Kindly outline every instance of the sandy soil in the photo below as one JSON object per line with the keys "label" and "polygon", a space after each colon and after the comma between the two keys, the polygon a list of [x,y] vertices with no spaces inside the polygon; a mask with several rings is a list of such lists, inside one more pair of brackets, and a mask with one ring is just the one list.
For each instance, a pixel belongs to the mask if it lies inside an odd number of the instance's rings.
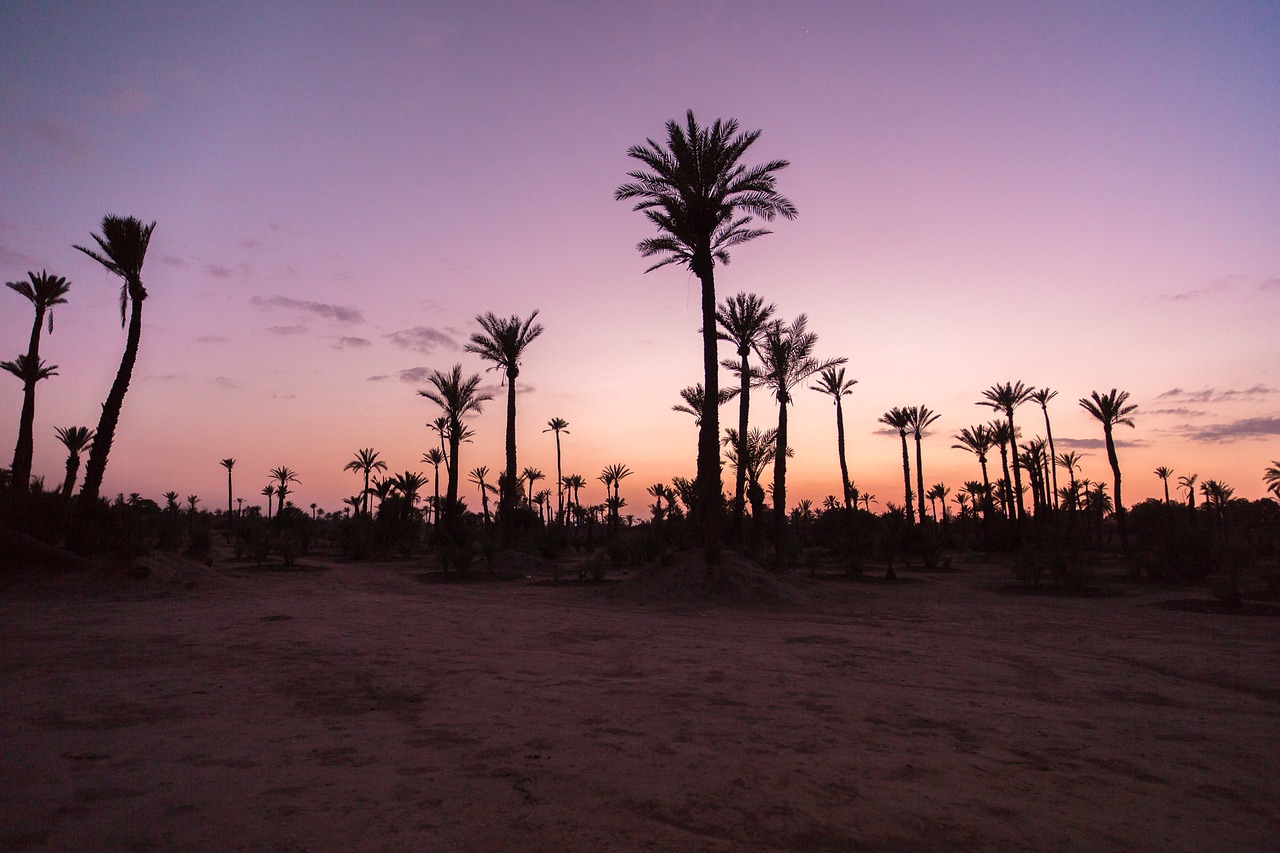
{"label": "sandy soil", "polygon": [[712,850],[1280,850],[1280,619],[1173,612],[1156,605],[1190,593],[1173,589],[1085,599],[1014,594],[999,565],[962,565],[956,573],[914,574],[898,585],[830,578],[813,584],[814,603],[777,607],[634,603],[590,585],[529,580],[423,583],[419,564],[340,564],[296,572],[155,568],[149,581],[66,576],[56,584],[14,586],[0,593],[0,850],[312,850],[553,851]]}

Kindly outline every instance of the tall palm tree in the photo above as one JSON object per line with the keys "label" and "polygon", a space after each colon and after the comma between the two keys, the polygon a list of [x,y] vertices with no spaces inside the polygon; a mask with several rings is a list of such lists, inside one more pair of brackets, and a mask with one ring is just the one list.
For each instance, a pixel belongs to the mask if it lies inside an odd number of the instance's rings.
{"label": "tall palm tree", "polygon": [[1137,405],[1127,404],[1129,392],[1119,391],[1113,388],[1107,395],[1101,395],[1096,391],[1091,392],[1090,398],[1080,398],[1079,405],[1101,423],[1103,427],[1108,459],[1113,472],[1115,513],[1123,551],[1128,554],[1128,545],[1126,525],[1126,513],[1121,494],[1121,475],[1113,435],[1113,429],[1116,425],[1135,426],[1131,416],[1137,409]]}
{"label": "tall palm tree", "polygon": [[30,434],[34,424],[34,401],[35,387],[38,382],[58,374],[58,365],[47,365],[42,358],[21,354],[13,361],[0,361],[0,368],[18,378],[23,383],[24,395],[18,445],[15,451],[15,458],[11,474],[11,482],[15,491],[25,493],[31,486],[31,452],[32,438]]}
{"label": "tall palm tree", "polygon": [[267,519],[270,520],[272,516],[272,498],[276,493],[275,485],[269,484],[263,487],[261,494],[267,498]]}
{"label": "tall palm tree", "polygon": [[1155,475],[1163,481],[1164,493],[1164,498],[1166,506],[1170,505],[1169,482],[1169,478],[1174,474],[1173,470],[1165,466],[1159,466],[1154,470]]}
{"label": "tall palm tree", "polygon": [[501,511],[513,509],[518,503],[516,432],[516,383],[525,349],[545,331],[543,325],[535,323],[539,312],[535,309],[525,320],[516,315],[503,319],[489,311],[476,317],[483,331],[472,334],[463,351],[476,354],[493,365],[490,369],[503,371],[508,386],[506,422],[506,466],[504,478],[500,478],[499,502]]}
{"label": "tall palm tree", "polygon": [[619,489],[620,481],[633,473],[625,464],[616,463],[605,467],[598,479],[605,483],[606,493],[611,485],[613,492],[613,501],[610,505],[615,527],[618,521],[618,510],[622,504],[619,495]]}
{"label": "tall palm tree", "polygon": [[363,473],[364,481],[364,491],[361,493],[365,495],[363,513],[369,515],[368,497],[369,493],[371,472],[375,470],[380,471],[387,471],[387,464],[378,458],[380,454],[372,448],[363,448],[357,451],[353,459],[344,465],[343,470],[359,473]]}
{"label": "tall palm tree", "polygon": [[534,482],[545,479],[545,475],[539,469],[530,466],[525,468],[521,473],[521,480],[529,482],[526,496],[527,505],[531,507],[533,502],[532,500],[534,492]]}
{"label": "tall palm tree", "polygon": [[101,251],[78,246],[74,247],[99,263],[110,272],[122,279],[120,302],[122,327],[128,310],[128,329],[125,348],[117,374],[104,404],[86,466],[86,477],[76,509],[77,516],[83,523],[95,509],[115,431],[136,360],[140,339],[143,300],[148,296],[140,276],[155,223],[145,225],[137,218],[108,215],[101,220],[101,235],[91,235]]}
{"label": "tall palm tree", "polygon": [[1011,431],[1008,421],[997,420],[989,423],[988,428],[991,433],[993,442],[1000,450],[1003,478],[999,484],[1002,508],[1002,512],[1006,518],[1015,518],[1013,506],[1012,483],[1009,464],[1010,448],[1015,446],[1015,434]]}
{"label": "tall palm tree", "polygon": [[820,372],[818,381],[811,389],[832,397],[835,405],[836,415],[838,460],[841,474],[845,509],[851,509],[852,491],[847,465],[844,426],[841,397],[851,394],[857,379],[845,379],[845,367],[830,367]]}
{"label": "tall palm tree", "polygon": [[232,515],[234,506],[232,480],[232,470],[236,461],[234,458],[225,458],[220,461],[220,465],[226,469],[228,473],[228,517]]}
{"label": "tall palm tree", "polygon": [[[6,286],[30,301],[34,309],[35,315],[26,356],[28,364],[40,365],[39,353],[41,333],[47,318],[48,332],[53,332],[53,306],[66,303],[65,295],[71,286],[65,278],[51,275],[43,270],[39,275],[28,271],[28,281],[6,282]],[[24,383],[23,397],[17,441],[11,471],[11,483],[18,492],[24,493],[29,489],[33,456],[35,399],[35,386],[40,377],[35,379],[20,376]]]}
{"label": "tall palm tree", "polygon": [[494,487],[485,481],[490,472],[487,466],[479,466],[471,471],[468,478],[470,482],[478,486],[480,493],[482,508],[482,513],[483,521],[487,525],[490,521],[488,497],[489,493]]}
{"label": "tall palm tree", "polygon": [[1056,476],[1057,460],[1056,450],[1054,444],[1049,416],[1047,410],[1047,403],[1058,395],[1058,392],[1047,388],[1037,388],[1031,394],[1028,398],[1041,406],[1045,421],[1049,456],[1048,462],[1050,467],[1054,508],[1058,509],[1057,497],[1058,485]]}
{"label": "tall palm tree", "polygon": [[1268,483],[1267,490],[1275,494],[1277,499],[1280,500],[1280,460],[1273,460],[1272,466],[1268,467],[1265,471],[1263,476],[1264,482]]}
{"label": "tall palm tree", "polygon": [[[766,305],[761,296],[741,292],[725,299],[716,309],[718,338],[732,344],[739,361],[733,364],[739,379],[739,415],[736,434],[743,443],[748,440],[749,401],[752,373],[749,362],[749,356],[753,348],[762,338],[764,331],[776,311],[776,306],[771,303]],[[735,474],[735,495],[733,527],[735,538],[740,538],[745,506],[746,471],[740,467]],[[741,446],[736,449],[738,457],[746,456],[746,447]]]}
{"label": "tall palm tree", "polygon": [[574,506],[580,506],[578,494],[580,489],[586,485],[584,476],[578,474],[572,474],[563,476],[562,481],[565,489],[570,492],[570,504]]}
{"label": "tall palm tree", "polygon": [[1179,478],[1179,487],[1187,491],[1188,498],[1188,505],[1194,516],[1195,505],[1195,485],[1198,479],[1198,474],[1192,474],[1183,476]]}
{"label": "tall palm tree", "polygon": [[542,432],[554,432],[556,445],[557,476],[556,480],[557,490],[557,513],[556,518],[557,522],[562,522],[564,511],[563,488],[563,477],[561,461],[561,433],[569,434],[567,420],[559,417],[554,417],[547,422],[548,429]]}
{"label": "tall palm tree", "polygon": [[904,479],[904,504],[908,522],[914,525],[915,521],[910,472],[910,463],[907,439],[907,434],[910,424],[910,416],[909,409],[895,407],[883,414],[877,421],[898,431],[902,446],[903,471]]}
{"label": "tall palm tree", "polygon": [[446,493],[444,518],[451,526],[460,520],[457,501],[459,468],[458,464],[459,448],[463,439],[464,429],[463,419],[470,415],[481,413],[484,403],[492,399],[492,394],[479,391],[480,377],[477,373],[463,379],[461,364],[456,364],[448,374],[434,369],[428,379],[431,389],[418,390],[418,394],[432,401],[442,409],[448,420],[449,453],[448,458],[448,484]]}
{"label": "tall palm tree", "polygon": [[714,262],[729,263],[729,249],[770,232],[750,226],[755,215],[768,222],[778,216],[791,220],[798,214],[792,202],[776,191],[776,173],[790,164],[783,159],[748,167],[740,162],[761,131],[739,133],[737,120],[716,121],[710,126],[699,126],[691,109],[683,126],[674,120],[666,122],[666,146],[649,139],[642,145],[632,146],[626,154],[643,166],[627,174],[631,181],[616,188],[616,200],[635,200],[634,210],[643,212],[660,234],[642,241],[636,246],[643,258],[660,257],[646,272],[671,264],[686,266],[701,283],[704,383],[706,398],[699,436],[697,484],[706,559],[710,565],[719,562],[721,499],[718,407],[719,395]]}
{"label": "tall palm tree", "polygon": [[[438,468],[441,463],[445,463],[447,459],[443,451],[439,448],[432,448],[422,456],[422,461],[433,466],[434,478],[434,497],[432,507],[432,512],[438,514],[439,506],[439,485]],[[432,519],[433,523],[437,520],[434,514]]]}
{"label": "tall palm tree", "polygon": [[[821,360],[812,355],[817,342],[817,334],[807,331],[807,316],[801,313],[789,325],[777,320],[767,328],[762,340],[755,349],[760,364],[759,383],[772,390],[779,406],[777,440],[779,448],[787,448],[787,409],[792,400],[791,389],[818,373],[844,364],[848,360],[844,358]],[[775,453],[774,478],[775,569],[780,573],[786,571],[786,453]]]}
{"label": "tall palm tree", "polygon": [[908,415],[908,428],[914,438],[916,447],[917,477],[917,492],[918,510],[921,521],[925,519],[924,501],[926,496],[923,484],[921,442],[926,429],[940,418],[941,416],[924,406],[912,406],[907,409]]}
{"label": "tall palm tree", "polygon": [[978,458],[983,476],[982,483],[984,487],[985,502],[981,504],[984,520],[988,515],[991,509],[991,488],[987,465],[987,454],[995,442],[989,428],[983,424],[978,424],[970,427],[966,427],[953,437],[958,443],[953,445],[953,449],[962,449],[972,453]]}
{"label": "tall palm tree", "polygon": [[80,464],[80,455],[92,439],[92,430],[87,427],[79,426],[73,426],[64,428],[56,428],[56,433],[59,440],[68,451],[68,457],[66,463],[66,476],[62,490],[63,500],[69,507]]}
{"label": "tall palm tree", "polygon": [[1022,498],[1022,484],[1016,444],[1018,430],[1014,423],[1014,410],[1029,399],[1034,390],[1020,381],[1015,383],[1008,382],[995,385],[983,392],[984,400],[977,403],[1003,413],[1007,419],[1013,447],[1013,490],[1015,519],[1020,521],[1026,516]]}

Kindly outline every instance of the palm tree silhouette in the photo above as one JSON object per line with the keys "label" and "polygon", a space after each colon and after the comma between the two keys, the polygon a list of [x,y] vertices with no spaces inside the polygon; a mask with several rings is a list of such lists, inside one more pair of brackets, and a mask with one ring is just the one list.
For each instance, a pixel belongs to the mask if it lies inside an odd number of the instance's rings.
{"label": "palm tree silhouette", "polygon": [[1272,465],[1265,470],[1263,477],[1264,481],[1268,484],[1267,490],[1275,494],[1277,499],[1280,500],[1280,460],[1273,460]]}
{"label": "palm tree silhouette", "polygon": [[389,482],[391,486],[402,497],[401,514],[401,520],[409,520],[413,514],[419,499],[419,493],[426,484],[426,478],[419,472],[406,471],[390,478]]}
{"label": "palm tree silhouette", "polygon": [[858,379],[845,379],[845,368],[828,367],[820,373],[818,381],[811,389],[833,397],[836,413],[838,458],[843,486],[844,507],[849,510],[852,498],[851,485],[846,458],[846,450],[841,398],[850,394]]}
{"label": "palm tree silhouette", "polygon": [[991,434],[993,442],[998,448],[1000,452],[1003,476],[1002,480],[998,483],[1003,515],[1007,518],[1016,518],[1012,493],[1009,460],[1009,448],[1014,445],[1014,435],[1008,422],[1001,420],[997,420],[988,424],[988,429]]}
{"label": "palm tree silhouette", "polygon": [[1191,511],[1191,516],[1192,522],[1194,522],[1196,505],[1195,500],[1195,485],[1198,479],[1198,475],[1194,473],[1179,478],[1179,486],[1187,492],[1189,510]]}
{"label": "palm tree silhouette", "polygon": [[459,448],[464,436],[463,419],[469,415],[482,413],[483,403],[492,399],[492,394],[479,391],[480,377],[477,373],[463,379],[461,364],[456,364],[448,374],[435,369],[427,379],[433,388],[417,391],[419,395],[431,400],[443,410],[448,422],[447,430],[449,443],[448,466],[448,483],[443,516],[451,526],[460,520],[457,503],[459,462]]}
{"label": "palm tree silhouette", "polygon": [[369,515],[368,499],[371,472],[375,470],[382,471],[387,471],[387,464],[378,458],[380,454],[372,448],[362,448],[356,452],[354,458],[345,465],[343,470],[359,473],[363,473],[364,481],[364,492],[365,498],[363,508],[363,514]]}
{"label": "palm tree silhouette", "polygon": [[907,439],[907,434],[910,424],[910,409],[895,407],[888,412],[883,414],[877,421],[898,431],[902,446],[903,471],[904,479],[904,499],[905,513],[909,523],[914,525],[915,521],[910,472],[910,463]]}
{"label": "palm tree silhouette", "polygon": [[66,463],[66,475],[62,489],[63,501],[69,507],[80,464],[80,455],[92,439],[92,431],[87,427],[77,426],[62,428],[56,428],[56,433],[59,440],[68,451],[68,457]]}
{"label": "palm tree silhouette", "polygon": [[1022,484],[1016,444],[1018,430],[1014,423],[1014,410],[1029,399],[1034,390],[1020,382],[997,384],[982,393],[986,399],[977,403],[1004,413],[1008,423],[1010,437],[1009,441],[1013,443],[1013,489],[1015,520],[1020,521],[1025,517],[1022,496]]}
{"label": "palm tree silhouette", "polygon": [[86,521],[95,508],[124,398],[129,386],[139,347],[143,302],[148,295],[140,276],[155,223],[145,225],[137,218],[108,215],[101,220],[101,235],[91,234],[101,252],[80,246],[73,246],[99,263],[110,272],[122,279],[120,297],[121,323],[125,324],[126,308],[129,316],[125,350],[115,379],[103,407],[86,467],[86,478],[81,490],[76,512],[78,519]]}
{"label": "palm tree silhouette", "polygon": [[[438,513],[439,505],[439,484],[438,469],[440,464],[447,461],[443,451],[439,448],[432,448],[422,455],[422,461],[432,465],[434,474],[434,495],[432,507],[433,513]],[[433,523],[436,520],[433,514]]]}
{"label": "palm tree silhouette", "polygon": [[[813,356],[818,336],[807,330],[807,316],[801,313],[790,325],[777,320],[767,328],[762,339],[754,350],[760,363],[759,383],[772,390],[779,405],[777,439],[778,447],[787,448],[787,407],[792,402],[791,389],[822,371],[845,364],[846,358],[820,360]],[[775,570],[780,573],[786,571],[786,453],[775,453],[774,468],[774,486]]]}
{"label": "palm tree silhouette", "polygon": [[636,200],[633,210],[642,211],[660,234],[642,241],[636,246],[643,258],[660,257],[646,272],[671,264],[686,266],[701,283],[705,408],[700,427],[697,466],[697,483],[706,561],[711,564],[719,563],[721,499],[718,404],[719,396],[714,262],[729,263],[729,249],[770,232],[751,226],[753,216],[769,221],[780,215],[791,220],[798,214],[793,203],[776,191],[776,173],[790,164],[782,159],[749,168],[740,162],[761,131],[740,133],[735,118],[700,127],[690,109],[683,127],[674,120],[666,122],[666,147],[649,138],[644,145],[632,146],[626,154],[644,167],[628,173],[630,181],[615,190],[616,200]]}
{"label": "palm tree silhouette", "polygon": [[584,476],[578,474],[572,474],[563,476],[562,481],[565,489],[571,492],[570,501],[571,505],[580,508],[578,494],[580,489],[586,485]]}
{"label": "palm tree silhouette", "polygon": [[1076,477],[1076,472],[1081,466],[1081,455],[1077,452],[1073,451],[1060,454],[1057,459],[1058,463],[1067,470],[1070,478],[1068,486],[1063,487],[1062,492],[1064,496],[1069,495],[1068,507],[1071,511],[1077,509],[1079,497],[1079,487]]}
{"label": "palm tree silhouette", "polygon": [[220,465],[226,469],[228,473],[228,516],[232,516],[233,506],[232,470],[236,461],[234,458],[225,458],[220,461]]}
{"label": "palm tree silhouette", "polygon": [[441,415],[425,425],[437,433],[439,438],[439,449],[446,467],[446,472],[448,472],[449,459],[447,455],[446,440],[448,433],[448,417]]}
{"label": "palm tree silhouette", "polygon": [[912,406],[907,409],[908,416],[907,425],[915,441],[916,449],[917,475],[917,496],[919,516],[922,522],[925,518],[924,500],[926,496],[923,484],[921,441],[926,429],[932,424],[938,420],[940,416],[924,406]]}
{"label": "palm tree silhouette", "polygon": [[484,332],[473,333],[463,351],[476,354],[493,365],[490,369],[503,371],[508,385],[506,436],[506,467],[504,477],[499,480],[499,496],[500,512],[512,509],[518,504],[517,479],[516,419],[516,382],[524,352],[531,342],[543,333],[545,327],[534,322],[539,312],[535,309],[527,319],[521,319],[517,314],[503,319],[490,312],[479,315],[475,319],[481,326]]}
{"label": "palm tree silhouette", "polygon": [[1053,440],[1050,421],[1047,409],[1047,403],[1056,397],[1059,392],[1046,388],[1034,389],[1028,398],[1041,406],[1045,421],[1051,474],[1054,508],[1058,509],[1057,497],[1058,485],[1056,476],[1057,458]]}
{"label": "palm tree silhouette", "polygon": [[978,459],[982,473],[982,483],[986,498],[982,506],[983,517],[986,518],[991,509],[991,489],[987,465],[987,454],[994,442],[990,429],[983,423],[969,427],[965,427],[953,437],[958,443],[953,445],[953,449],[961,449],[973,453]]}
{"label": "palm tree silhouette", "polygon": [[1159,466],[1154,470],[1154,474],[1163,481],[1164,491],[1164,497],[1166,506],[1170,505],[1169,484],[1169,478],[1174,474],[1173,470],[1165,466]]}
{"label": "palm tree silhouette", "polygon": [[[66,303],[65,296],[71,285],[64,277],[52,276],[43,269],[39,275],[28,271],[28,281],[6,282],[6,286],[31,302],[35,313],[27,354],[26,364],[40,366],[39,354],[41,333],[47,319],[49,334],[53,331],[53,306]],[[30,487],[34,437],[35,385],[43,375],[33,380],[16,373],[24,382],[23,398],[18,435],[11,471],[11,483],[19,493],[25,493]]]}
{"label": "palm tree silhouette", "polygon": [[33,443],[31,433],[34,427],[34,407],[35,387],[38,382],[58,374],[58,365],[47,365],[42,358],[21,354],[13,361],[0,361],[0,368],[13,375],[23,382],[24,394],[18,444],[15,450],[15,458],[10,481],[17,492],[29,491],[31,484],[31,447]]}
{"label": "palm tree silhouette", "polygon": [[935,523],[938,522],[937,508],[936,501],[941,501],[943,509],[943,519],[946,520],[948,510],[946,500],[951,493],[951,489],[947,487],[943,483],[939,483],[932,486],[926,494],[930,501]]}
{"label": "palm tree silhouette", "polygon": [[598,479],[606,485],[606,493],[611,485],[613,489],[612,502],[606,501],[612,516],[613,523],[616,527],[619,520],[618,510],[623,504],[619,496],[619,489],[620,481],[633,473],[625,464],[616,463],[605,467]]}
{"label": "palm tree silhouette", "polygon": [[[751,382],[753,378],[749,362],[750,351],[761,341],[765,329],[776,311],[776,305],[766,305],[761,296],[740,292],[721,303],[716,310],[718,338],[732,344],[738,358],[737,362],[725,361],[739,375],[739,415],[736,433],[743,442],[747,441]],[[735,474],[734,537],[740,539],[745,506],[746,471],[740,468]],[[745,448],[737,447],[739,457],[745,455]]]}
{"label": "palm tree silhouette", "polygon": [[281,517],[285,506],[285,500],[290,491],[288,483],[300,483],[295,471],[286,466],[280,466],[269,470],[270,477],[278,481],[275,490],[277,497],[277,517]]}
{"label": "palm tree silhouette", "polygon": [[1131,416],[1137,409],[1136,405],[1126,405],[1129,397],[1128,392],[1118,391],[1114,388],[1106,395],[1101,395],[1096,391],[1091,392],[1090,398],[1080,398],[1079,405],[1101,423],[1103,427],[1108,459],[1113,472],[1115,513],[1123,552],[1128,555],[1128,543],[1125,517],[1126,513],[1121,494],[1121,475],[1113,435],[1113,428],[1117,425],[1135,426]]}
{"label": "palm tree silhouette", "polygon": [[521,480],[528,481],[528,488],[526,496],[528,506],[532,507],[534,491],[534,482],[545,479],[545,475],[538,469],[534,467],[526,467],[521,473]]}
{"label": "palm tree silhouette", "polygon": [[[673,411],[689,414],[695,419],[695,426],[700,427],[705,410],[705,389],[701,382],[694,385],[687,386],[680,391],[680,396],[685,401],[683,405],[679,404],[671,406]],[[735,389],[719,391],[720,399],[718,405],[722,405],[732,399],[739,392]]]}
{"label": "palm tree silhouette", "polygon": [[272,498],[276,493],[275,485],[267,484],[260,493],[265,496],[267,500],[267,519],[270,520],[272,516]]}
{"label": "palm tree silhouette", "polygon": [[554,432],[556,445],[557,476],[556,480],[557,490],[557,513],[556,517],[557,523],[563,523],[564,508],[563,491],[563,477],[561,461],[561,433],[569,434],[567,420],[559,417],[554,417],[547,422],[548,429],[542,432]]}
{"label": "palm tree silhouette", "polygon": [[1224,519],[1225,507],[1230,501],[1234,494],[1234,489],[1223,482],[1215,479],[1208,479],[1201,484],[1201,493],[1206,498],[1206,503],[1212,507],[1220,524]]}

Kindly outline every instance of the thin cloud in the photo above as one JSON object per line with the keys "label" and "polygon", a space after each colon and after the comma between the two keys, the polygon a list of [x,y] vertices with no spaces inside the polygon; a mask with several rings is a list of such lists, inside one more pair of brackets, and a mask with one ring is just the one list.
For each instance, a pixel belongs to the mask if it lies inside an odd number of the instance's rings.
{"label": "thin cloud", "polygon": [[373,382],[379,382],[384,381],[390,378],[390,375],[386,374],[381,374],[368,377],[366,381]]}
{"label": "thin cloud", "polygon": [[452,348],[457,348],[457,341],[452,336],[440,330],[424,326],[417,326],[388,334],[385,337],[397,346],[424,354],[431,354],[441,347]]}
{"label": "thin cloud", "polygon": [[[1105,449],[1105,440],[1101,438],[1087,438],[1081,439],[1066,437],[1068,438],[1055,438],[1055,445],[1072,449]],[[1127,447],[1145,447],[1151,443],[1142,439],[1125,440],[1121,439],[1114,439],[1116,448]]]}
{"label": "thin cloud", "polygon": [[213,383],[222,387],[233,389],[237,389],[241,386],[231,378],[221,376],[217,376],[212,379]]}
{"label": "thin cloud", "polygon": [[1202,403],[1221,402],[1228,402],[1240,400],[1255,400],[1276,393],[1277,389],[1260,384],[1256,384],[1248,388],[1219,390],[1212,388],[1195,391],[1187,391],[1178,386],[1158,395],[1156,399],[1174,402]]}
{"label": "thin cloud", "polygon": [[217,335],[205,335],[194,339],[195,343],[211,344],[218,343],[224,343],[229,341],[229,339],[223,336]]}
{"label": "thin cloud", "polygon": [[323,318],[339,322],[356,324],[365,322],[361,312],[353,306],[341,306],[318,302],[292,299],[288,297],[278,296],[266,298],[255,296],[250,299],[253,305],[269,310],[280,308],[303,311],[315,314]]}
{"label": "thin cloud", "polygon": [[400,381],[410,384],[422,385],[426,383],[428,377],[432,375],[434,371],[430,368],[424,367],[416,367],[408,369],[401,370],[398,375]]}
{"label": "thin cloud", "polygon": [[1148,410],[1143,411],[1143,415],[1171,415],[1181,417],[1201,417],[1205,416],[1209,413],[1204,410],[1191,409],[1186,407],[1169,408]]}
{"label": "thin cloud", "polygon": [[290,326],[276,326],[268,327],[268,331],[274,334],[282,336],[293,336],[307,333],[310,328],[300,325],[294,325]]}
{"label": "thin cloud", "polygon": [[1201,426],[1185,425],[1178,430],[1181,434],[1198,441],[1226,443],[1241,440],[1268,438],[1280,436],[1280,417],[1272,416],[1265,416],[1240,419],[1224,423]]}
{"label": "thin cloud", "polygon": [[1263,281],[1258,286],[1258,290],[1266,292],[1271,291],[1280,291],[1280,277],[1274,277]]}
{"label": "thin cloud", "polygon": [[234,274],[234,270],[221,264],[209,263],[205,267],[206,271],[213,277],[224,280],[231,278]]}
{"label": "thin cloud", "polygon": [[1244,276],[1238,275],[1228,275],[1215,280],[1203,287],[1164,296],[1167,301],[1181,302],[1193,300],[1232,289],[1238,285],[1244,280]]}
{"label": "thin cloud", "polygon": [[337,339],[333,345],[337,349],[363,348],[372,346],[372,342],[366,338],[358,337],[348,337],[344,336]]}

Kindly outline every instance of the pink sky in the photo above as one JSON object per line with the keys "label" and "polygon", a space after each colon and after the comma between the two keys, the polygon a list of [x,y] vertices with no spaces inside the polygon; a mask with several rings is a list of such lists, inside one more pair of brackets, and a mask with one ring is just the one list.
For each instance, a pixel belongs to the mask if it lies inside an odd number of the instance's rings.
{"label": "pink sky", "polygon": [[[1280,9],[1274,4],[790,4],[660,2],[620,4],[382,4],[333,10],[267,3],[176,9],[169,4],[7,3],[0,9],[0,275],[9,282],[43,267],[74,282],[41,352],[61,373],[38,388],[34,473],[60,483],[64,458],[53,427],[95,423],[125,345],[116,302],[119,283],[78,252],[107,212],[158,221],[143,276],[149,291],[139,358],[102,491],[197,494],[210,509],[226,501],[222,457],[236,457],[236,494],[254,504],[272,466],[299,471],[295,502],[335,510],[358,482],[341,468],[359,447],[376,447],[394,471],[421,470],[435,408],[416,394],[423,368],[486,368],[461,350],[480,312],[540,314],[547,331],[529,350],[520,382],[519,462],[555,474],[550,417],[566,418],[565,471],[587,477],[586,501],[602,501],[601,468],[620,461],[636,473],[621,486],[630,511],[644,518],[648,485],[693,474],[696,437],[691,417],[670,411],[681,388],[700,380],[698,281],[675,267],[648,274],[634,244],[652,233],[643,218],[611,197],[631,166],[624,152],[691,108],[703,120],[729,116],[763,132],[749,159],[790,159],[778,182],[801,215],[737,251],[718,275],[719,295],[757,291],[789,318],[807,312],[822,356],[845,356],[859,384],[845,403],[851,476],[881,502],[903,500],[898,438],[877,434],[877,417],[892,406],[925,404],[943,416],[924,443],[926,484],[978,478],[977,463],[950,436],[992,414],[974,404],[991,384],[1015,379],[1061,392],[1050,408],[1058,448],[1085,451],[1085,476],[1110,481],[1100,429],[1075,402],[1093,390],[1126,389],[1140,408],[1120,450],[1127,504],[1161,493],[1156,465],[1225,481],[1249,499],[1263,495],[1262,470],[1280,455],[1280,97]],[[839,492],[830,398],[804,391],[792,409],[789,496],[795,501]],[[461,466],[502,468],[502,396],[476,421]],[[27,345],[29,305],[5,291],[0,329],[11,359]],[[10,454],[16,437],[21,385],[6,375],[0,398],[0,452]],[[757,393],[753,425],[776,424],[776,406]],[[1038,409],[1019,410],[1025,439],[1044,432]]]}

